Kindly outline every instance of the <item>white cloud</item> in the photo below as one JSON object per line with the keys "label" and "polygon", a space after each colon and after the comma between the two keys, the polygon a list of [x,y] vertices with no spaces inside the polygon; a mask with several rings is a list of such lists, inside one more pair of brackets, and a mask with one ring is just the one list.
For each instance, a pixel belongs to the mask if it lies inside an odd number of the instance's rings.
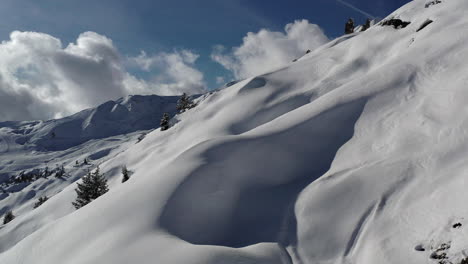
{"label": "white cloud", "polygon": [[159,54],[155,57],[148,58],[144,52],[138,57],[141,61],[139,65],[144,69],[158,66],[162,69],[154,79],[149,81],[136,78],[126,71],[122,57],[110,39],[106,37],[93,32],[84,32],[77,38],[76,42],[64,47],[59,39],[44,33],[15,31],[10,34],[10,39],[0,43],[0,120],[18,120],[43,119],[63,116],[131,93],[152,93],[170,95],[179,94],[183,92],[199,92],[205,89],[202,73],[192,67],[199,55],[185,50]]}
{"label": "white cloud", "polygon": [[226,82],[224,77],[220,76],[217,76],[216,79],[216,83],[219,84],[224,84]]}
{"label": "white cloud", "polygon": [[199,93],[204,92],[206,88],[203,73],[196,69],[194,64],[199,57],[199,55],[187,50],[176,50],[175,52],[169,53],[162,52],[151,56],[148,56],[143,50],[138,57],[129,58],[129,63],[137,66],[146,72],[155,71],[159,73],[149,82],[144,81],[133,78],[127,79],[128,83],[133,83],[139,87],[139,90],[158,90],[158,93],[162,95],[169,95],[187,93]]}
{"label": "white cloud", "polygon": [[226,48],[220,45],[214,47],[211,58],[233,73],[236,78],[244,78],[274,70],[285,65],[304,53],[308,50],[312,50],[327,42],[328,39],[317,25],[311,24],[306,20],[298,20],[293,23],[287,24],[283,32],[275,32],[263,29],[256,33],[249,32],[243,39],[243,43],[238,47],[234,47],[231,51],[227,51]]}

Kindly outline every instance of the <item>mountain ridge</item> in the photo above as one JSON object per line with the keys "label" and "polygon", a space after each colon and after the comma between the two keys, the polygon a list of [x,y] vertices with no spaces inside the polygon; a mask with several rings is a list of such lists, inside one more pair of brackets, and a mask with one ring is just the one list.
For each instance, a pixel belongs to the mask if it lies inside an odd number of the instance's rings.
{"label": "mountain ridge", "polygon": [[16,139],[21,145],[28,144],[36,146],[38,149],[49,150],[63,150],[83,143],[92,139],[98,139],[127,133],[131,133],[140,130],[147,130],[159,127],[159,121],[164,112],[168,112],[172,117],[176,112],[176,104],[179,97],[175,96],[139,95],[131,95],[112,101],[108,101],[94,108],[85,109],[73,115],[58,119],[53,119],[45,121],[9,121],[0,123],[0,128],[13,128],[13,133],[22,136]]}

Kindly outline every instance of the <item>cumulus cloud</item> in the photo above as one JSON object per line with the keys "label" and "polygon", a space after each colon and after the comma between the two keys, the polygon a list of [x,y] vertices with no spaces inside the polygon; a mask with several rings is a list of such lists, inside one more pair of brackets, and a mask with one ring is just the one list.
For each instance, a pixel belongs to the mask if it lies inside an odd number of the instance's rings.
{"label": "cumulus cloud", "polygon": [[139,79],[126,71],[125,66],[126,59],[123,59],[111,39],[93,32],[87,32],[80,34],[75,43],[71,43],[64,47],[59,39],[44,33],[15,31],[10,34],[10,39],[0,43],[0,120],[20,120],[43,119],[58,117],[68,114],[132,93],[180,94],[182,92],[199,92],[205,89],[203,75],[192,67],[199,55],[184,50],[171,53],[162,53],[149,58],[144,52],[134,60],[143,69],[148,71],[153,67],[158,67],[162,69],[154,79],[148,80]]}
{"label": "cumulus cloud", "polygon": [[211,58],[233,73],[234,77],[239,78],[244,78],[274,70],[283,66],[294,59],[303,54],[308,50],[312,50],[327,42],[328,38],[324,34],[320,27],[314,24],[310,24],[308,20],[298,20],[293,23],[287,24],[283,32],[276,32],[265,29],[263,29],[256,33],[250,32],[243,38],[243,42],[239,47],[235,47],[230,50],[223,46],[219,45],[215,46],[211,55]]}
{"label": "cumulus cloud", "polygon": [[129,84],[126,85],[138,87],[139,91],[150,90],[158,90],[158,94],[165,95],[188,93],[200,93],[205,91],[206,87],[203,73],[196,69],[194,64],[199,57],[199,55],[187,50],[177,50],[171,53],[162,52],[151,56],[148,56],[143,50],[138,57],[129,58],[129,63],[137,66],[143,70],[149,72],[155,71],[159,73],[149,82],[141,81],[134,78],[130,78],[126,81],[129,83],[134,83],[133,85]]}

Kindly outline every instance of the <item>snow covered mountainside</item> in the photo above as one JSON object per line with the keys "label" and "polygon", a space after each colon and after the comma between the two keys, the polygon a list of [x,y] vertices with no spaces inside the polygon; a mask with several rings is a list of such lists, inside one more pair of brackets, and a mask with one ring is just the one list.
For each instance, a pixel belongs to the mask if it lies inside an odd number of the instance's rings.
{"label": "snow covered mountainside", "polygon": [[[84,175],[89,170],[118,154],[139,140],[150,130],[158,127],[160,119],[164,112],[175,114],[178,97],[142,96],[133,95],[114,101],[109,101],[95,108],[87,109],[66,118],[46,121],[16,122],[0,122],[0,215],[4,215],[9,210],[13,210],[16,215],[27,215],[23,222],[17,222],[17,226],[0,227],[0,252],[4,251],[26,236],[50,221],[72,212],[69,204],[61,204],[56,206],[52,213],[48,213],[45,219],[40,219],[31,210],[38,197],[44,196],[51,197]],[[62,166],[66,173],[59,177],[54,177]],[[31,211],[29,215],[25,214]]]}
{"label": "snow covered mountainside", "polygon": [[[16,219],[0,227],[0,264],[91,263],[204,263],[208,264],[267,263],[321,264],[342,263],[442,263],[466,263],[468,255],[468,183],[466,179],[468,150],[468,45],[468,0],[414,0],[368,30],[338,38],[277,71],[241,81],[225,89],[199,97],[197,107],[174,117],[170,130],[153,129],[136,145],[137,130],[106,130],[98,137],[57,148],[50,133],[41,123],[3,124],[0,160],[3,171],[17,171],[22,160],[63,164],[71,175],[64,179],[46,179],[0,194],[0,210],[14,209]],[[93,169],[97,164],[109,181],[110,191],[79,210],[73,208],[76,184],[69,184],[84,174],[83,165]],[[25,141],[11,136],[17,126],[33,128],[34,135]],[[125,164],[132,173],[129,181],[121,183],[120,168]],[[51,198],[41,206],[32,210],[34,199],[46,194]],[[91,165],[75,164],[75,160],[91,156]],[[57,130],[55,138],[69,134]],[[85,128],[76,137],[85,138]],[[145,104],[145,111],[153,107]]]}
{"label": "snow covered mountainside", "polygon": [[[68,117],[60,119],[56,119],[43,122],[39,121],[27,122],[0,122],[0,127],[18,136],[10,136],[15,142],[22,146],[33,146],[38,150],[63,150],[80,144],[92,139],[98,139],[133,132],[140,130],[146,130],[154,128],[158,126],[160,118],[164,112],[175,113],[175,108],[178,97],[164,97],[152,95],[154,96],[130,96],[114,101],[109,101],[95,108],[87,109]],[[7,146],[6,139],[3,145]]]}

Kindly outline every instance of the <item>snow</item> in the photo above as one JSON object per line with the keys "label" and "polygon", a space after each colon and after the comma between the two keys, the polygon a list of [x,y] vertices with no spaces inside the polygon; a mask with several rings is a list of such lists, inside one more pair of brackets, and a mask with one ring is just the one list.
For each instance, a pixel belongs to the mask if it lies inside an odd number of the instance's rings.
{"label": "snow", "polygon": [[[43,168],[42,164],[64,164],[70,175],[65,179],[41,179],[0,197],[2,211],[12,208],[17,218],[0,228],[0,263],[214,263],[440,263],[430,256],[442,251],[453,264],[468,256],[466,157],[468,153],[468,98],[466,94],[468,59],[468,22],[465,18],[468,2],[461,0],[446,0],[426,8],[427,1],[414,0],[388,16],[411,22],[407,27],[399,29],[378,24],[365,31],[336,39],[277,71],[243,80],[224,89],[205,94],[197,99],[198,106],[174,117],[169,131],[151,130],[162,111],[173,109],[176,98],[158,98],[156,103],[147,103],[146,97],[132,97],[108,103],[61,120],[3,123],[0,129],[0,173],[4,175],[26,169]],[[71,204],[75,197],[73,182],[97,164],[109,181],[110,191],[78,211]],[[130,180],[121,184],[120,168],[125,164],[132,173]],[[34,211],[31,206],[38,197],[46,194],[52,198]],[[142,127],[129,124],[137,118],[126,111],[149,114],[141,117]],[[93,165],[74,167],[74,162],[89,156]],[[58,145],[49,136],[55,130],[58,137],[72,134]],[[427,19],[435,21],[416,33]],[[140,133],[148,133],[142,141],[135,144]],[[32,135],[24,144],[21,139],[23,134]]]}
{"label": "snow", "polygon": [[[0,137],[2,145],[0,153],[0,189],[2,193],[0,197],[0,216],[12,208],[17,218],[16,225],[12,223],[0,229],[0,251],[4,251],[44,225],[74,211],[70,203],[62,203],[60,199],[71,200],[75,197],[74,192],[66,193],[60,192],[65,188],[80,178],[88,171],[101,163],[114,157],[136,142],[138,136],[146,130],[157,127],[163,112],[175,113],[175,105],[177,97],[141,96],[129,96],[115,101],[109,101],[94,109],[88,109],[74,115],[58,120],[23,122],[3,122],[0,127]],[[53,175],[30,182],[11,184],[6,183],[9,176],[16,175],[23,171],[27,173],[34,172],[42,172],[47,166],[50,170],[63,165],[66,172],[65,177],[57,179]],[[32,210],[33,205],[40,196],[54,197],[40,208],[51,208],[51,211],[42,212],[38,209]],[[116,167],[106,173],[118,173],[121,169]],[[86,157],[90,161],[90,166],[81,164]],[[126,109],[115,116],[116,109]],[[56,133],[55,137],[51,137],[52,132]],[[56,151],[47,151],[52,148]],[[79,165],[74,164],[79,160]]]}

